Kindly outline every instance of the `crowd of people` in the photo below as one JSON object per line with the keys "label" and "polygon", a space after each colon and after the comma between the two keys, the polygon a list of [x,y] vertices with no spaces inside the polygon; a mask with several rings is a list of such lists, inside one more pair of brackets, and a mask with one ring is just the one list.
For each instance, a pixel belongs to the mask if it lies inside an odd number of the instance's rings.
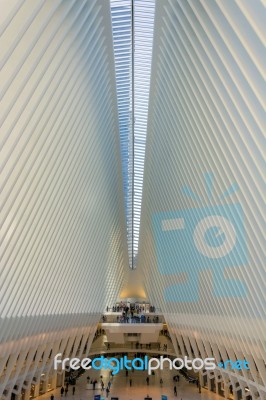
{"label": "crowd of people", "polygon": [[[138,349],[143,349],[145,345],[145,347],[145,348],[150,350],[152,345],[150,344],[152,343],[146,343],[144,346],[144,344],[137,342],[135,344],[135,348]],[[132,348],[133,344],[133,342],[131,345]]]}
{"label": "crowd of people", "polygon": [[[66,382],[66,387],[62,386],[60,390],[61,397],[65,396],[65,398],[68,394],[69,388],[69,382]],[[75,385],[73,385],[71,390],[72,392],[73,397],[75,394],[76,389]],[[52,393],[51,398],[51,400],[54,400],[54,397]]]}
{"label": "crowd of people", "polygon": [[115,305],[111,307],[107,306],[106,308],[106,312],[124,312],[127,314],[130,312],[137,313],[135,314],[147,313],[147,312],[151,313],[155,313],[157,311],[156,310],[155,306],[149,305],[150,306],[145,305],[129,303],[120,302],[120,303]]}
{"label": "crowd of people", "polygon": [[[122,314],[116,316],[116,322],[121,323],[159,323],[160,321],[158,315],[151,316],[146,313],[155,313],[156,310],[154,306],[150,305],[147,309],[147,305],[124,303],[121,302],[118,306],[118,304],[112,307],[107,307],[105,312],[118,312]],[[108,319],[106,315],[102,315],[102,322],[108,322]]]}
{"label": "crowd of people", "polygon": [[[177,394],[178,392],[176,383],[179,383],[180,379],[180,377],[181,376],[177,375],[173,377],[174,384],[173,388],[174,396],[177,397]],[[125,373],[127,378],[129,377],[128,383],[131,388],[133,385],[133,377],[134,369],[133,367],[131,371],[131,375],[130,378],[127,370]],[[149,386],[150,384],[150,376],[147,376],[145,380],[146,380],[146,385]],[[136,355],[135,353],[135,358],[138,357],[142,358],[144,356],[143,353],[137,353]],[[164,386],[164,382],[161,376],[159,383],[161,388]],[[154,376],[155,375],[155,371],[152,371],[152,375]],[[179,399],[182,400],[182,398]]]}
{"label": "crowd of people", "polygon": [[[95,379],[91,379],[88,375],[87,378],[87,383],[92,385],[92,390],[101,390],[102,394],[104,391],[108,399],[110,394],[113,378],[113,374],[112,376],[111,372],[109,377],[108,382],[105,383],[103,379],[104,379],[102,375],[99,378],[99,380]],[[180,380],[180,374],[173,376],[173,393],[176,398],[178,395],[178,384]],[[125,373],[129,386],[132,387],[135,380],[134,378],[133,380],[134,370],[133,366],[129,374],[128,370],[125,371]],[[69,387],[69,383],[66,381],[66,385],[61,387],[60,392],[61,397],[68,397]],[[134,355],[135,359],[138,358],[144,358],[146,354],[142,352],[136,352]],[[147,388],[153,381],[149,375],[145,377]],[[69,389],[73,397],[76,391],[75,384]],[[198,379],[194,379],[199,389],[199,393],[201,392],[201,388]],[[161,388],[164,387],[164,382],[161,376],[159,383]],[[50,400],[55,400],[55,395],[51,393]],[[152,376],[156,375],[155,371],[152,371]],[[141,366],[140,365],[138,360],[137,366]],[[182,400],[182,398],[179,399]]]}
{"label": "crowd of people", "polygon": [[143,314],[139,315],[134,315],[133,311],[129,314],[125,313],[127,312],[122,312],[124,313],[120,316],[117,316],[117,322],[120,323],[159,323],[159,317],[157,316],[152,317],[154,318],[147,317]]}
{"label": "crowd of people", "polygon": [[[110,391],[112,382],[112,375],[111,377],[106,385],[105,385],[103,380],[103,376],[101,374],[100,379],[100,384],[101,392],[106,392],[106,396],[108,399]],[[98,383],[97,379],[91,379],[88,375],[87,379],[87,383],[92,385],[92,389],[95,390]]]}

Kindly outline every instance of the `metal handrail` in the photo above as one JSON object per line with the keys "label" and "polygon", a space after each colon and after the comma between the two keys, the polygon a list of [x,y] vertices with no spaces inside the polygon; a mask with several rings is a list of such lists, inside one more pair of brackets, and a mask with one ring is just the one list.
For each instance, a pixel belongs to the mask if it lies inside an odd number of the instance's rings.
{"label": "metal handrail", "polygon": [[[131,316],[124,317],[121,315],[112,315],[108,314],[110,315],[104,315],[102,319],[101,323],[114,323],[129,324],[127,323],[136,324],[145,324],[156,323],[162,324],[164,323],[164,319],[159,317],[158,314],[155,314],[151,317],[145,315],[145,321],[141,321],[141,319],[139,315],[134,315],[133,319]],[[147,322],[148,317],[150,318]],[[158,317],[158,319],[154,318]]]}

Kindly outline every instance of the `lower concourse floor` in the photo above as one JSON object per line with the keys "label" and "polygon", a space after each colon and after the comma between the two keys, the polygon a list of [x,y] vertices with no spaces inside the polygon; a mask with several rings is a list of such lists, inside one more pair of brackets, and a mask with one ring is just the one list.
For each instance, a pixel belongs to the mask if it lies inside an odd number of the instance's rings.
{"label": "lower concourse floor", "polygon": [[[155,376],[150,376],[149,385],[146,383],[147,374],[140,371],[130,372],[127,378],[124,370],[120,372],[112,378],[111,388],[108,399],[112,397],[117,397],[121,400],[142,400],[148,395],[153,400],[161,400],[162,395],[166,395],[168,400],[220,400],[224,398],[210,392],[203,388],[200,394],[196,385],[188,383],[181,375],[179,382],[174,382],[173,377],[177,372],[166,369],[162,371],[155,372]],[[62,399],[77,400],[93,400],[95,394],[101,394],[102,398],[107,400],[106,391],[87,389],[87,377],[100,383],[101,379],[100,376],[104,377],[102,378],[106,388],[110,378],[109,371],[90,371],[85,372],[77,381],[75,388],[75,395],[72,394],[73,386],[69,385],[67,396],[63,395]],[[61,399],[60,388],[42,395],[36,399],[41,400],[49,399],[53,392],[55,400]],[[177,392],[177,396],[174,395],[174,386],[176,386]],[[160,382],[161,377],[163,381],[162,388]],[[130,386],[130,379],[132,379],[132,386]]]}

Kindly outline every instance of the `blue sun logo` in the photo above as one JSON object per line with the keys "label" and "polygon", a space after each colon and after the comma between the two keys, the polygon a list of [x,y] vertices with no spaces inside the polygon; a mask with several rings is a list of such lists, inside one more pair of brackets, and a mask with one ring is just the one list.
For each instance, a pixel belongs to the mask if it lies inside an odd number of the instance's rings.
{"label": "blue sun logo", "polygon": [[[188,185],[182,188],[183,194],[196,202],[197,206],[192,208],[159,213],[153,216],[153,228],[159,272],[163,275],[179,275],[185,281],[165,288],[165,300],[173,302],[194,302],[199,300],[199,276],[202,271],[211,270],[213,283],[212,292],[215,297],[244,297],[247,293],[247,288],[242,280],[243,274],[241,268],[247,264],[247,250],[246,246],[243,211],[239,203],[214,204],[213,190],[214,178],[213,174],[207,172],[205,179],[208,202],[207,206],[198,206],[204,202]],[[234,183],[223,193],[219,197],[218,202],[224,201],[239,189]],[[233,270],[233,277],[230,276]],[[229,273],[229,277],[224,272]]]}

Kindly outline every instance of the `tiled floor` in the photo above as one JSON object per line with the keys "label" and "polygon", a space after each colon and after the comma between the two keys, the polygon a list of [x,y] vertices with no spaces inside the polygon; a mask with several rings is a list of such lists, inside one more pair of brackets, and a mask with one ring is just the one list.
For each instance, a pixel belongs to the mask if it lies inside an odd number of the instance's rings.
{"label": "tiled floor", "polygon": [[[156,375],[150,377],[150,383],[147,387],[146,380],[147,374],[139,371],[130,374],[127,378],[124,371],[120,372],[118,375],[114,376],[109,396],[109,400],[113,397],[117,397],[121,400],[142,400],[148,395],[154,400],[161,400],[161,395],[163,394],[168,396],[168,400],[222,400],[223,398],[208,391],[202,388],[202,394],[199,394],[196,385],[187,383],[184,378],[181,378],[179,383],[175,383],[177,388],[177,397],[174,396],[174,389],[173,375],[177,373],[167,370],[156,372]],[[100,373],[96,371],[90,371],[79,378],[77,382],[75,396],[72,395],[72,386],[69,386],[69,392],[67,396],[62,399],[75,400],[93,400],[95,394],[102,394],[102,399],[107,399],[105,391],[103,393],[99,390],[86,390],[86,384],[88,374],[92,379],[96,378],[100,382],[99,376],[102,375],[105,386],[109,380],[109,371],[101,371]],[[37,398],[41,400],[49,399],[52,393],[51,392]],[[60,389],[53,391],[56,400],[60,400]],[[163,386],[161,389],[159,381],[162,376],[163,382]],[[132,387],[129,386],[129,382],[130,376],[132,379]]]}
{"label": "tiled floor", "polygon": [[[167,368],[162,371],[156,371],[155,376],[150,376],[150,383],[148,387],[146,383],[147,372],[136,371],[133,373],[130,372],[127,378],[123,370],[113,377],[110,393],[108,399],[111,400],[112,397],[117,397],[121,400],[143,400],[148,394],[154,400],[161,400],[161,395],[167,395],[169,400],[221,400],[225,398],[214,394],[203,388],[200,395],[195,384],[190,384],[181,376],[179,383],[174,383],[173,376],[178,374],[176,371],[171,371]],[[106,386],[110,378],[109,371],[102,371],[98,372],[94,370],[89,370],[77,380],[75,396],[72,395],[72,387],[70,384],[68,395],[63,397],[62,400],[93,400],[95,394],[101,394],[103,399],[107,399],[105,391],[95,390],[86,390],[87,376],[100,382],[100,375],[103,375],[103,380]],[[38,400],[43,400],[50,399],[52,392],[56,400],[61,400],[60,392],[60,388],[54,391],[47,393],[39,397]],[[105,336],[101,336],[93,343],[92,348],[104,348]],[[168,351],[172,346],[171,341],[164,336],[160,336],[161,348],[164,344],[168,344]],[[177,388],[177,398],[174,394],[174,384]],[[160,378],[163,378],[163,387],[160,387]],[[129,381],[132,377],[132,387],[129,386]]]}

